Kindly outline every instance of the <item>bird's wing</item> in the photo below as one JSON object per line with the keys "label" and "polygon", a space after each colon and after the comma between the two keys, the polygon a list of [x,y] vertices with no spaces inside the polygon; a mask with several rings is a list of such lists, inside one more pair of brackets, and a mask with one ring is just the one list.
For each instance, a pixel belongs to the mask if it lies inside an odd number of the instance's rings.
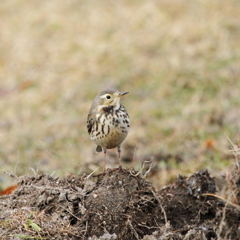
{"label": "bird's wing", "polygon": [[94,122],[93,115],[89,113],[88,115],[87,124],[88,133],[90,134],[91,133]]}

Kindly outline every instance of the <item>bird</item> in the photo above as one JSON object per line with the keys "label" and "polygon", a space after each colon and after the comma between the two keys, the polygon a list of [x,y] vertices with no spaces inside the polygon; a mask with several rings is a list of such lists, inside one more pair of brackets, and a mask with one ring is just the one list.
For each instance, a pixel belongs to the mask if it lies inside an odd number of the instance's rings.
{"label": "bird", "polygon": [[130,118],[124,106],[120,104],[120,98],[130,92],[120,92],[114,89],[106,89],[98,94],[93,101],[87,118],[87,129],[91,140],[97,145],[96,152],[104,152],[104,170],[105,172],[106,160],[106,155],[107,149],[117,148],[120,166],[121,164],[121,145],[127,136],[130,128]]}

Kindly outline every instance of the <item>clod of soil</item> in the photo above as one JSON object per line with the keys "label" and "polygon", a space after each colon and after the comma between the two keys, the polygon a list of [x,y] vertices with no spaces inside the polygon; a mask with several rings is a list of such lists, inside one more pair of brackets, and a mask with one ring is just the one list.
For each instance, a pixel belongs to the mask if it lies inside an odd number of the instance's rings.
{"label": "clod of soil", "polygon": [[173,240],[208,239],[240,239],[240,232],[238,227],[240,218],[240,211],[237,205],[227,203],[215,195],[216,189],[214,180],[209,174],[207,170],[195,173],[188,178],[179,176],[173,185],[164,187],[161,191],[156,191],[151,183],[142,178],[138,172],[120,168],[108,171],[96,176],[71,176],[61,179],[52,177],[48,175],[18,177],[18,188],[10,195],[0,197],[1,208],[0,213],[0,239],[19,239],[23,238],[48,239],[68,239],[77,240],[81,239],[98,240],[116,239],[127,240],[134,239],[152,240],[169,239]]}

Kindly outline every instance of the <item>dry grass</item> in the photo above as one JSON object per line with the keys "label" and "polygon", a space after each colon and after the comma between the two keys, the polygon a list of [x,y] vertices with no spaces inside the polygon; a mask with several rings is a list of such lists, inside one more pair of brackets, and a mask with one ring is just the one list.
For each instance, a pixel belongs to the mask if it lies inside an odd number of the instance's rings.
{"label": "dry grass", "polygon": [[[230,161],[226,159],[226,152],[229,148],[228,136],[235,144],[239,142],[240,124],[239,120],[240,68],[240,50],[239,46],[240,32],[239,16],[240,5],[238,0],[224,1],[215,0],[211,1],[199,0],[191,2],[181,0],[141,1],[98,1],[94,0],[86,1],[35,1],[11,0],[2,2],[0,6],[1,33],[0,40],[0,170],[16,171],[19,175],[29,173],[29,167],[37,168],[41,172],[56,173],[61,176],[71,172],[76,173],[88,169],[92,171],[96,168],[96,163],[103,157],[94,154],[95,145],[90,141],[86,129],[86,117],[94,96],[100,91],[109,87],[114,87],[122,91],[131,91],[125,98],[124,103],[130,114],[132,123],[130,135],[125,142],[125,146],[130,145],[135,149],[134,154],[135,161],[149,159],[157,153],[175,155],[180,154],[184,162],[177,164],[174,159],[159,163],[162,169],[157,181],[160,185],[179,173],[185,174],[206,167],[212,170],[222,171]],[[1,174],[3,181],[0,185],[6,184],[6,177]]]}

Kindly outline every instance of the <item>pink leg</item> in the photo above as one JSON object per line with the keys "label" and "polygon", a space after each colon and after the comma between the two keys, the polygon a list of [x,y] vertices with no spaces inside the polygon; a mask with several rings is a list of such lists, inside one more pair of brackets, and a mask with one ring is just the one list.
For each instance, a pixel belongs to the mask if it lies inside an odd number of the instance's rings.
{"label": "pink leg", "polygon": [[120,167],[121,165],[121,146],[118,146],[118,152],[119,162]]}
{"label": "pink leg", "polygon": [[106,167],[106,149],[104,149],[104,165],[103,170],[105,173]]}

